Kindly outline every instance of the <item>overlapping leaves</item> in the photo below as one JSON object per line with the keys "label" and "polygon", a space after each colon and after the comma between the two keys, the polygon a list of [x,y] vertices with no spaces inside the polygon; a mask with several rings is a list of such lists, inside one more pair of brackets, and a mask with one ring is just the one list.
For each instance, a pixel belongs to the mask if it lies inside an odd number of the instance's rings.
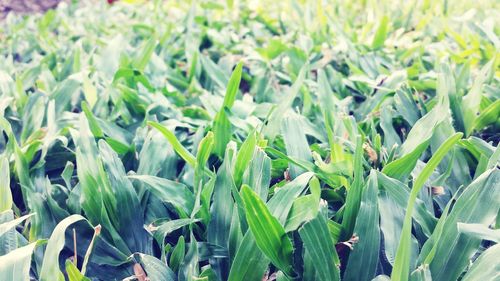
{"label": "overlapping leaves", "polygon": [[67,3],[43,15],[9,16],[2,22],[0,42],[0,280],[14,280],[202,280],[388,280],[481,280],[498,275],[498,238],[500,194],[499,102],[500,98],[498,19],[494,14],[500,7],[495,1],[414,2],[366,1],[317,3],[313,1],[263,2],[250,7],[246,3],[218,2],[149,1],[137,6],[121,3],[110,6],[103,1],[99,4]]}

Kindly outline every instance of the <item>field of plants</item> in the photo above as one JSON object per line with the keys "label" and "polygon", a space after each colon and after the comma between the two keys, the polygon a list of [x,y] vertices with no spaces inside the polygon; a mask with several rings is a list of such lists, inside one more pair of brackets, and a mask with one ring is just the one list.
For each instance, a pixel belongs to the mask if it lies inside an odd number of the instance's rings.
{"label": "field of plants", "polygon": [[99,1],[68,1],[43,14],[18,15],[11,13],[0,21],[0,281],[225,280],[235,281],[310,280],[477,281],[500,280],[500,55],[500,2],[494,0],[458,1],[344,1],[336,0],[118,1],[112,4]]}

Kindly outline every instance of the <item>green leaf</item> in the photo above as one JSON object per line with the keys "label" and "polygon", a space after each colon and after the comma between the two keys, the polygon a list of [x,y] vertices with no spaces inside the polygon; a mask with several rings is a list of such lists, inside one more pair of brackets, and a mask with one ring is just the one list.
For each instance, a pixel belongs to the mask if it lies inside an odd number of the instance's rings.
{"label": "green leaf", "polygon": [[[50,99],[54,100],[56,107],[56,113],[59,117],[64,111],[69,110],[71,101],[75,98],[75,96],[80,94],[81,85],[80,81],[75,79],[76,77],[71,76],[59,84],[57,84],[55,88],[50,95]],[[40,122],[43,120],[39,120]]]}
{"label": "green leaf", "polygon": [[[262,252],[256,244],[256,241],[251,231],[247,231],[242,240],[238,249],[232,265],[229,276],[229,280],[256,280],[261,279],[267,267],[269,260]],[[312,173],[304,173],[291,182],[281,187],[268,202],[269,210],[273,216],[277,217],[281,224],[285,224],[286,220],[291,209],[295,198],[303,192],[312,176]]]}
{"label": "green leaf", "polygon": [[0,182],[0,213],[11,209],[13,203],[12,198],[12,194],[10,188],[10,178],[9,163],[7,158],[5,154],[1,154],[0,157],[0,178],[2,179]]}
{"label": "green leaf", "polygon": [[459,131],[465,131],[465,127],[463,117],[461,100],[462,102],[462,93],[459,91],[457,91],[457,87],[453,73],[448,63],[442,63],[439,68],[440,72],[438,74],[437,90],[441,95],[444,94],[448,96],[450,101],[450,107],[453,119],[454,127]]}
{"label": "green leaf", "polygon": [[206,56],[200,56],[201,63],[204,69],[204,70],[213,82],[220,88],[224,88],[228,83],[228,78],[225,72],[221,71],[221,70],[211,59]]}
{"label": "green leaf", "polygon": [[187,226],[196,222],[200,220],[196,219],[175,219],[177,220],[172,220],[162,223],[159,225],[155,227],[154,236],[154,237],[158,243],[162,248],[163,250],[166,237],[172,232],[185,226]]}
{"label": "green leaf", "polygon": [[172,146],[171,146],[166,138],[159,132],[155,130],[150,130],[145,137],[143,145],[138,156],[139,164],[136,173],[142,175],[150,175],[155,176],[160,175],[166,178],[174,178],[176,175],[176,168],[179,161]]}
{"label": "green leaf", "polygon": [[303,223],[309,221],[313,219],[317,216],[319,209],[321,190],[320,184],[317,178],[313,177],[309,183],[311,194],[299,197],[294,202],[291,208],[286,221],[285,226],[285,231],[288,232],[295,230]]}
{"label": "green leaf", "polygon": [[251,231],[255,238],[256,243],[259,248],[277,267],[285,272],[289,276],[293,275],[292,263],[292,254],[293,248],[290,240],[286,234],[284,228],[276,218],[272,216],[269,210],[264,203],[254,191],[249,187],[244,185],[241,190],[241,194],[245,205],[245,212],[247,221]]}
{"label": "green leaf", "polygon": [[29,96],[27,105],[26,105],[24,114],[23,118],[23,122],[25,125],[22,130],[21,135],[20,143],[25,144],[30,136],[34,134],[38,130],[41,128],[46,109],[46,100],[44,96],[38,94],[34,94]]}
{"label": "green leaf", "polygon": [[199,251],[197,243],[193,234],[191,233],[190,237],[190,241],[189,245],[188,250],[181,265],[179,279],[184,280],[195,280],[195,278],[199,273],[198,265],[199,259]]}
{"label": "green leaf", "polygon": [[[494,220],[498,212],[497,208],[491,208],[500,204],[500,170],[493,168],[485,172],[464,189],[462,193],[457,199],[444,223],[443,229],[441,234],[438,238],[438,233],[433,234],[426,242],[423,246],[420,254],[419,261],[428,255],[432,248],[437,244],[434,257],[429,265],[432,273],[433,279],[446,281],[451,280],[456,280],[467,266],[471,258],[477,251],[478,247],[481,242],[481,238],[462,233],[458,230],[457,223],[459,222],[463,223],[488,225]],[[476,203],[481,201],[481,205]]]}
{"label": "green leaf", "polygon": [[181,183],[158,177],[146,175],[130,175],[129,178],[140,181],[147,185],[148,189],[159,199],[164,202],[168,202],[178,208],[186,214],[191,212],[193,208],[194,204],[195,198],[194,194],[189,190],[187,186]]}
{"label": "green leaf", "polygon": [[487,280],[493,280],[499,277],[500,267],[498,263],[498,258],[500,255],[500,244],[495,244],[497,245],[492,246],[482,253],[474,262],[463,278],[460,280],[464,281]]}
{"label": "green leaf", "polygon": [[400,281],[407,280],[409,276],[410,266],[411,242],[411,230],[412,216],[416,200],[420,190],[443,158],[445,157],[448,152],[462,136],[462,133],[456,133],[445,141],[439,148],[431,158],[416,179],[412,188],[408,202],[400,241],[399,243],[394,266],[391,276],[391,280],[396,281]]}
{"label": "green leaf", "polygon": [[184,161],[188,164],[193,167],[196,165],[196,158],[182,145],[174,134],[168,129],[159,123],[150,121],[147,122],[148,125],[153,127],[163,134],[167,139],[170,143],[174,149]]}
{"label": "green leaf", "polygon": [[[232,199],[232,190],[236,188],[233,178],[232,168],[235,160],[236,147],[234,142],[228,145],[225,154],[224,160],[217,173],[213,196],[213,201],[210,208],[211,219],[208,225],[207,237],[207,241],[215,245],[221,246],[225,248],[229,248],[229,238],[233,213],[239,213],[234,211],[234,202]],[[222,279],[227,278],[227,273],[229,273],[230,263],[226,258],[219,258],[221,259],[216,259],[211,263],[217,273]]]}
{"label": "green leaf", "polygon": [[133,63],[134,67],[140,71],[144,71],[145,68],[150,60],[151,57],[154,51],[157,44],[157,39],[153,36],[147,41],[145,41],[144,45],[138,54]]}
{"label": "green leaf", "polygon": [[313,174],[308,172],[297,177],[292,181],[286,184],[277,190],[272,198],[268,202],[267,204],[273,216],[277,218],[280,224],[284,225],[291,209],[295,198],[299,196],[305,189]]}
{"label": "green leaf", "polygon": [[[286,147],[287,155],[303,161],[310,162],[312,161],[312,157],[306,137],[299,123],[296,115],[286,115],[283,120],[281,126],[281,130]],[[297,165],[291,164],[289,166],[290,177],[293,179],[304,172],[306,171]]]}
{"label": "green leaf", "polygon": [[[440,218],[436,226],[432,235],[436,240],[440,239],[443,232],[444,226],[449,213],[449,210],[452,204],[448,204],[443,211],[443,213]],[[423,262],[423,266],[427,271],[428,269],[428,264],[434,259],[437,249],[438,244],[436,242],[425,258]]]}
{"label": "green leaf", "polygon": [[400,158],[393,161],[386,165],[381,171],[388,176],[396,179],[403,180],[411,173],[415,166],[418,160],[423,152],[428,146],[429,142],[427,141],[415,147],[416,149]]}
{"label": "green leaf", "polygon": [[372,49],[378,49],[382,47],[383,47],[385,40],[387,36],[389,23],[389,17],[385,15],[380,19],[380,22],[377,29],[372,42]]}
{"label": "green leaf", "polygon": [[390,279],[390,277],[386,275],[378,275],[378,276],[372,279],[372,281],[389,281]]}
{"label": "green leaf", "polygon": [[98,138],[104,137],[104,134],[97,120],[93,114],[87,103],[88,102],[82,102],[81,105],[83,111],[88,121],[89,125],[89,127],[93,135]]}
{"label": "green leaf", "polygon": [[259,280],[261,280],[269,264],[269,258],[259,249],[261,248],[257,246],[255,238],[250,230],[246,232],[246,233],[241,242],[231,266],[231,268],[228,279],[230,281]]}
{"label": "green leaf", "polygon": [[412,272],[410,279],[410,281],[432,281],[432,276],[428,266],[426,265],[418,267],[415,271]]}
{"label": "green leaf", "polygon": [[500,229],[491,229],[485,225],[481,224],[467,223],[460,223],[460,221],[457,225],[459,233],[460,232],[469,235],[475,236],[484,240],[488,240],[492,241],[496,243],[500,243]]}
{"label": "green leaf", "polygon": [[379,210],[377,198],[378,188],[377,174],[373,169],[368,179],[365,190],[362,197],[361,204],[354,228],[354,232],[359,236],[359,243],[355,244],[353,249],[349,256],[349,258],[343,278],[343,280],[370,280],[375,277],[378,263],[380,243],[381,240],[379,222]]}
{"label": "green leaf", "polygon": [[224,97],[223,107],[231,108],[233,105],[236,99],[236,95],[238,92],[242,74],[243,63],[241,60],[235,67],[227,85],[226,89],[226,93]]}
{"label": "green leaf", "polygon": [[474,81],[472,87],[466,96],[465,95],[462,101],[463,115],[465,126],[466,132],[466,136],[469,136],[472,131],[479,112],[482,94],[482,87],[491,76],[494,71],[495,59],[494,59],[485,65],[484,65]]}
{"label": "green leaf", "polygon": [[0,279],[4,280],[21,281],[29,281],[30,279],[29,270],[30,272],[31,258],[32,254],[35,248],[42,243],[37,241],[29,244],[20,248],[14,250],[6,255],[0,256]]}
{"label": "green leaf", "polygon": [[277,39],[270,39],[265,48],[258,48],[257,51],[264,57],[269,61],[274,59],[277,57],[287,49],[287,47],[281,40]]}
{"label": "green leaf", "polygon": [[173,281],[177,279],[174,273],[171,269],[167,267],[167,265],[159,260],[153,256],[140,253],[135,255],[134,255],[141,265],[147,274],[147,278],[151,280],[158,280]]}
{"label": "green leaf", "polygon": [[55,280],[64,281],[65,279],[63,274],[59,268],[59,255],[61,251],[64,247],[65,241],[65,234],[66,230],[70,225],[82,220],[86,220],[85,218],[79,215],[73,215],[68,217],[63,220],[57,225],[48,241],[47,247],[44,256],[42,266],[40,273],[40,280],[43,281]]}
{"label": "green leaf", "polygon": [[[12,228],[1,235],[0,236],[0,256],[7,254],[12,251],[18,248],[20,244],[23,245],[20,240],[20,235],[15,228]],[[8,210],[0,214],[0,228],[4,228],[1,226],[8,223],[14,220],[14,214],[12,210]]]}
{"label": "green leaf", "polygon": [[89,105],[91,110],[95,105],[96,103],[98,98],[97,91],[96,87],[93,84],[91,79],[86,75],[84,75],[83,80],[82,90],[86,101]]}
{"label": "green leaf", "polygon": [[84,276],[78,269],[74,263],[69,260],[66,260],[65,265],[66,272],[68,277],[69,281],[90,281],[90,279]]}
{"label": "green leaf", "polygon": [[[381,205],[381,213],[384,211],[385,205],[392,205],[386,200],[390,200],[399,207],[398,209],[404,210],[406,208],[408,200],[410,196],[410,189],[403,183],[395,179],[390,178],[383,173],[377,172],[377,176],[380,186],[379,199],[385,203]],[[421,226],[424,233],[429,236],[431,235],[437,222],[436,218],[430,213],[422,200],[417,197],[415,204],[415,212],[412,218]],[[396,214],[396,210],[389,207],[387,211]],[[382,217],[380,221],[384,222],[384,217]],[[397,220],[393,218],[394,222]]]}
{"label": "green leaf", "polygon": [[115,227],[119,222],[120,216],[116,201],[115,195],[111,186],[108,176],[104,170],[104,166],[102,160],[98,154],[97,146],[88,126],[88,123],[84,115],[80,115],[80,128],[79,132],[71,131],[77,144],[76,153],[77,173],[81,190],[81,205],[90,223],[96,225],[101,224],[103,227],[103,235],[115,244],[115,246],[126,255],[131,254],[130,250],[121,236]]}
{"label": "green leaf", "polygon": [[331,220],[329,220],[328,223],[328,227],[333,240],[335,244],[339,241],[342,232],[342,228],[341,224]]}
{"label": "green leaf", "polygon": [[210,130],[203,139],[199,143],[197,152],[196,159],[195,173],[198,173],[198,176],[201,177],[203,176],[202,172],[204,171],[206,165],[212,151],[212,150],[214,143],[214,136],[213,134]]}
{"label": "green leaf", "polygon": [[447,93],[440,91],[437,97],[438,100],[436,105],[425,115],[414,124],[401,148],[401,157],[385,166],[383,170],[382,170],[385,174],[398,179],[403,179],[407,177],[413,169],[422,152],[427,148],[428,142],[434,133],[435,128],[441,123],[449,118],[449,102]]}
{"label": "green leaf", "polygon": [[[105,141],[100,140],[98,144],[100,154],[103,160],[103,166],[106,171],[108,176],[113,199],[116,203],[116,211],[117,217],[111,216],[111,220],[120,234],[122,238],[127,244],[128,248],[135,252],[142,252],[149,248],[149,246],[145,239],[148,235],[144,227],[143,212],[141,208],[137,194],[130,181],[127,177],[125,171],[123,164],[118,156]],[[110,213],[113,209],[108,206],[107,208]]]}
{"label": "green leaf", "polygon": [[361,202],[362,197],[364,192],[363,187],[364,185],[363,180],[363,176],[364,172],[362,164],[363,158],[363,150],[362,145],[363,141],[361,137],[357,137],[355,153],[354,162],[354,180],[348,191],[345,206],[345,210],[342,219],[342,225],[344,232],[343,236],[342,236],[344,240],[348,240],[352,236],[354,227],[359,210]]}
{"label": "green leaf", "polygon": [[254,131],[248,135],[246,140],[244,141],[239,150],[237,155],[236,162],[234,166],[234,180],[236,187],[239,187],[241,184],[244,172],[248,166],[251,159],[252,159],[257,143],[257,137]]}
{"label": "green leaf", "polygon": [[[7,222],[0,224],[0,237],[10,230],[30,217],[34,215],[33,213],[32,213]],[[9,212],[11,213],[12,212],[11,210],[7,210],[7,211],[0,213],[2,216],[7,213]]]}
{"label": "green leaf", "polygon": [[317,273],[316,273],[320,280],[340,280],[340,270],[334,262],[337,254],[327,226],[327,221],[323,215],[320,212],[314,219],[306,223],[299,229],[299,233],[305,248],[311,257],[313,263]]}
{"label": "green leaf", "polygon": [[229,80],[226,90],[222,107],[219,111],[215,117],[213,125],[214,136],[215,146],[215,153],[220,156],[224,154],[227,144],[231,138],[232,132],[230,123],[226,113],[226,109],[231,109],[235,101],[238,91],[241,79],[242,73],[243,62],[239,62],[235,68]]}
{"label": "green leaf", "polygon": [[170,256],[170,265],[173,271],[176,272],[178,271],[181,264],[184,259],[185,253],[185,241],[183,236],[180,236]]}
{"label": "green leaf", "polygon": [[259,195],[262,200],[266,201],[267,199],[269,186],[271,179],[271,159],[261,148],[257,146],[254,151],[253,157],[248,165],[243,177],[242,183],[247,185],[251,187]]}
{"label": "green leaf", "polygon": [[112,138],[106,137],[104,138],[107,144],[117,153],[122,155],[128,153],[126,152],[130,151],[130,147],[117,140],[116,140]]}
{"label": "green leaf", "polygon": [[292,105],[296,97],[299,93],[302,86],[304,82],[307,70],[309,67],[308,63],[302,66],[302,67],[295,81],[289,91],[284,100],[282,100],[270,114],[268,124],[263,129],[263,134],[268,138],[271,143],[280,131],[279,129],[282,123],[282,121],[286,112]]}
{"label": "green leaf", "polygon": [[494,102],[488,106],[488,107],[481,111],[480,115],[474,120],[474,124],[472,125],[473,129],[471,130],[479,131],[483,130],[485,127],[498,121],[498,116],[500,116],[500,99]]}
{"label": "green leaf", "polygon": [[385,166],[382,171],[388,176],[402,180],[408,176],[414,168],[418,159],[427,147],[430,139],[432,137],[437,126],[449,118],[449,104],[448,91],[440,90],[437,97],[438,100],[436,105],[425,115],[414,124],[405,141],[401,147],[401,155],[399,159],[393,161]]}
{"label": "green leaf", "polygon": [[[213,134],[210,130],[204,138],[199,142],[196,158],[195,172],[194,179],[194,185],[195,201],[191,216],[192,217],[196,215],[200,212],[199,216],[203,218],[205,222],[208,222],[209,202],[211,196],[212,190],[209,186],[214,186],[207,184],[203,190],[204,180],[204,170],[207,169],[207,162],[210,155],[212,151],[214,144],[214,138]],[[208,192],[208,195],[205,195],[207,200],[203,200],[205,196],[204,197],[202,193]]]}

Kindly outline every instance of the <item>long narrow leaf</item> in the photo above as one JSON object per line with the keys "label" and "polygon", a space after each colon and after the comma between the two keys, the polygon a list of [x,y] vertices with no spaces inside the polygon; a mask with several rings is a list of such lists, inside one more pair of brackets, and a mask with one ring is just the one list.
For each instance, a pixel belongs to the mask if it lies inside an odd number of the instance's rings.
{"label": "long narrow leaf", "polygon": [[419,191],[437,166],[447,153],[463,135],[461,133],[457,133],[446,140],[431,158],[415,181],[408,201],[400,242],[399,243],[393,270],[391,274],[391,280],[396,281],[400,281],[407,280],[409,276],[410,268],[411,238],[411,226],[413,210]]}
{"label": "long narrow leaf", "polygon": [[292,260],[292,245],[289,238],[287,236],[283,227],[276,218],[272,216],[270,212],[258,195],[247,186],[243,186],[241,192],[245,207],[246,218],[253,235],[255,236],[255,240],[257,245],[266,256],[279,268],[285,272],[289,276],[293,275],[293,270],[291,264]]}
{"label": "long narrow leaf", "polygon": [[314,219],[306,223],[299,231],[300,236],[305,246],[305,248],[311,256],[312,261],[316,269],[317,274],[320,280],[340,280],[340,273],[334,261],[337,254],[335,251],[334,245],[327,227],[327,222],[322,214],[318,214]]}
{"label": "long narrow leaf", "polygon": [[379,228],[379,210],[377,197],[378,187],[377,174],[373,170],[370,174],[365,191],[364,190],[359,212],[357,216],[354,231],[359,237],[359,242],[349,256],[349,258],[344,275],[344,280],[371,280],[375,275],[378,262],[380,243],[381,238]]}

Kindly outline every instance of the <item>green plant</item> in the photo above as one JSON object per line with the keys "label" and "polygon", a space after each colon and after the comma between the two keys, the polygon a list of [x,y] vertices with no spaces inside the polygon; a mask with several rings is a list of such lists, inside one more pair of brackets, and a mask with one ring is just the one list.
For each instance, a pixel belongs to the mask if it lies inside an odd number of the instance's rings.
{"label": "green plant", "polygon": [[500,76],[498,1],[465,2],[429,1],[290,1],[192,1],[149,1],[139,6],[125,3],[105,4],[65,3],[43,15],[7,16],[0,29],[0,280],[178,280],[496,280],[498,276],[500,181]]}

